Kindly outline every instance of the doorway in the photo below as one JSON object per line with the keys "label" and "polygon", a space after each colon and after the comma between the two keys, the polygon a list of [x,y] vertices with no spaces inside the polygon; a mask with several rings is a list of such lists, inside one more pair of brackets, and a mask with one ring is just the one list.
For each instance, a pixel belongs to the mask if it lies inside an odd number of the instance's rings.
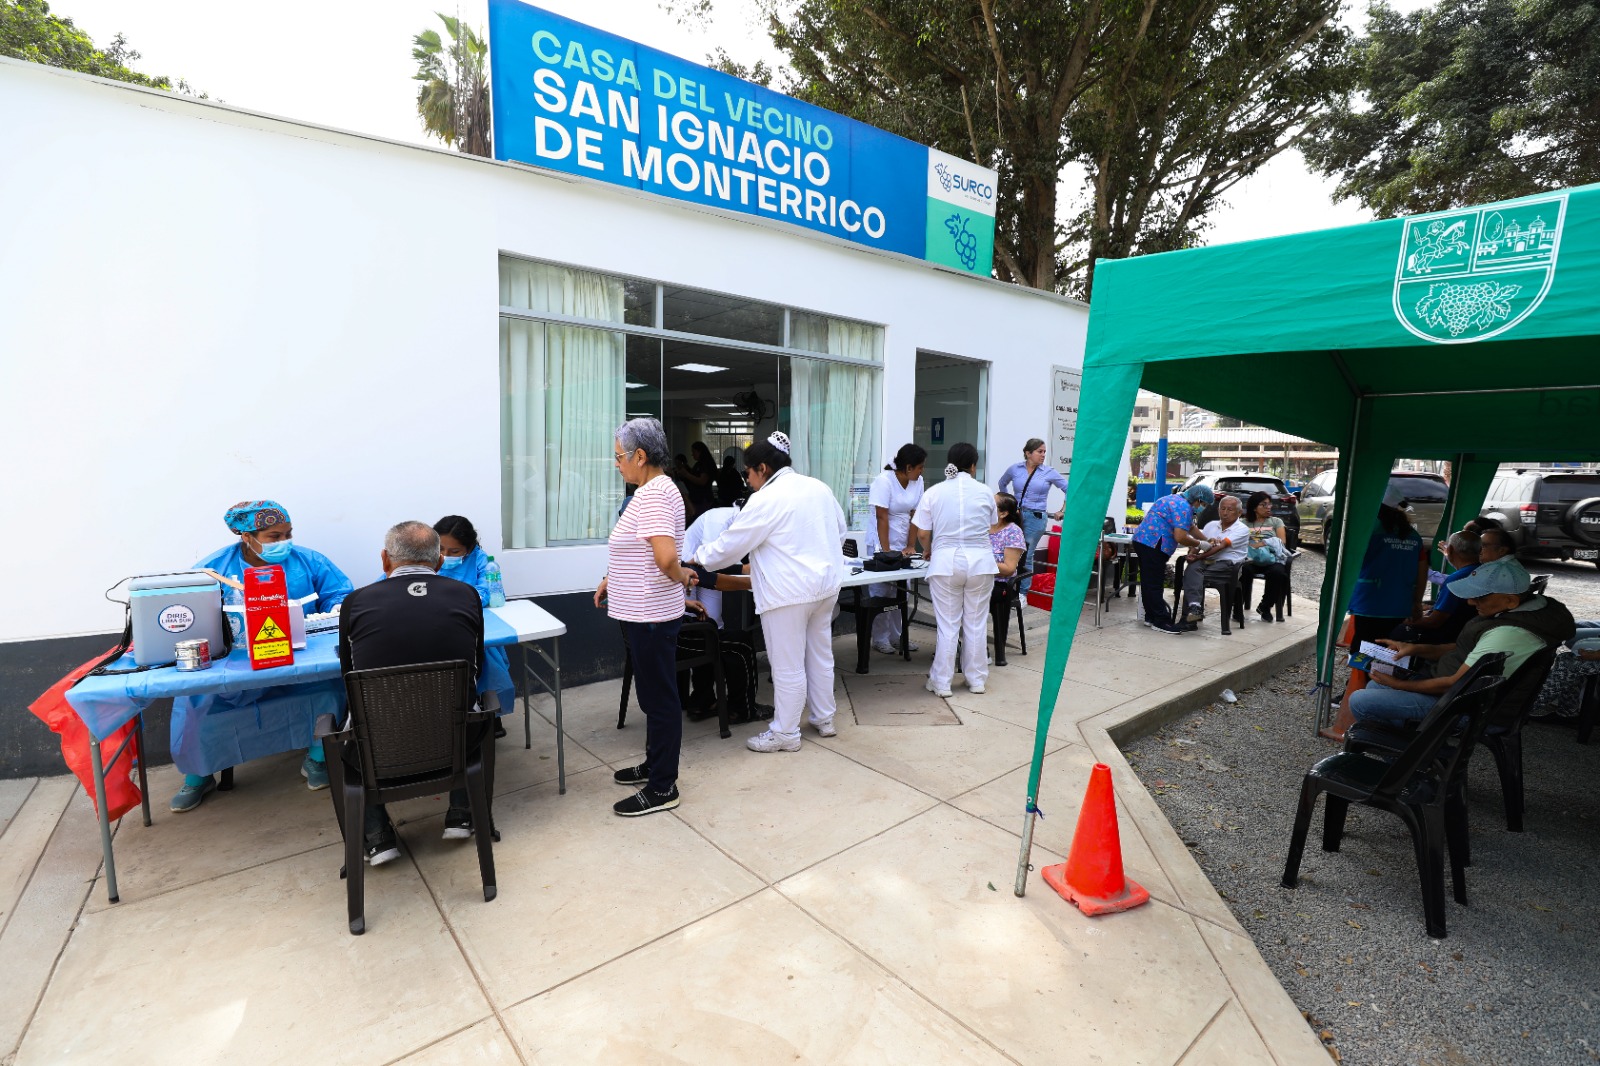
{"label": "doorway", "polygon": [[976,445],[979,456],[977,476],[980,481],[987,478],[986,464],[988,363],[938,353],[919,351],[916,358],[916,375],[913,441],[927,450],[928,456],[923,482],[929,487],[943,481],[948,450],[955,443],[964,441]]}

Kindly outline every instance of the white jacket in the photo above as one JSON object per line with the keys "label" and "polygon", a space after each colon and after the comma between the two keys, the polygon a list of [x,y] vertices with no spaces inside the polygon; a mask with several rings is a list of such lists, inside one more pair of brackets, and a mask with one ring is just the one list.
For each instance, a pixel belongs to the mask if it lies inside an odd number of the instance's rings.
{"label": "white jacket", "polygon": [[956,476],[927,489],[917,508],[912,522],[919,528],[930,532],[931,555],[927,572],[929,577],[949,577],[959,575],[998,574],[998,569],[988,537],[990,528],[999,520],[992,490],[961,471]]}
{"label": "white jacket", "polygon": [[693,560],[714,571],[749,556],[754,600],[758,612],[836,596],[846,572],[840,541],[847,528],[845,514],[825,483],[784,467],[752,494],[722,535],[700,549]]}

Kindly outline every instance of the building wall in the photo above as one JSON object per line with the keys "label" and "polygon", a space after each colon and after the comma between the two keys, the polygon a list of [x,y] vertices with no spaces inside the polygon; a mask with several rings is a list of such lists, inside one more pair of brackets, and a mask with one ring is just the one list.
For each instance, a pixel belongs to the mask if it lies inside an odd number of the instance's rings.
{"label": "building wall", "polygon": [[[28,610],[0,613],[0,641],[120,629],[122,609],[103,600],[105,587],[127,574],[184,566],[229,540],[220,513],[238,498],[273,497],[290,509],[298,540],[329,555],[359,583],[375,575],[381,530],[399,518],[468,514],[491,546],[500,542],[496,260],[501,250],[720,291],[886,324],[884,457],[910,436],[918,348],[992,361],[990,392],[1007,417],[991,419],[990,455],[1010,454],[1047,425],[1050,365],[1081,365],[1086,311],[1081,305],[766,225],[524,168],[338,133],[10,61],[0,62],[0,139],[10,147],[0,178],[6,202],[30,205],[0,251],[0,336],[8,385],[0,394],[0,439],[16,462],[5,495],[8,539],[34,527],[50,533],[12,542],[45,553],[45,564],[16,573],[12,591]],[[592,589],[603,569],[603,545],[499,553],[511,596],[550,595]]]}

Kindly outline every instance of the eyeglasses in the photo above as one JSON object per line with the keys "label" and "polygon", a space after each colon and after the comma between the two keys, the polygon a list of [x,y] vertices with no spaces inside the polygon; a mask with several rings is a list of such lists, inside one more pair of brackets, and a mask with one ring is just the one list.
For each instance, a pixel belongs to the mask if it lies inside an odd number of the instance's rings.
{"label": "eyeglasses", "polygon": [[614,463],[620,465],[624,458],[623,454],[619,453],[614,453]]}

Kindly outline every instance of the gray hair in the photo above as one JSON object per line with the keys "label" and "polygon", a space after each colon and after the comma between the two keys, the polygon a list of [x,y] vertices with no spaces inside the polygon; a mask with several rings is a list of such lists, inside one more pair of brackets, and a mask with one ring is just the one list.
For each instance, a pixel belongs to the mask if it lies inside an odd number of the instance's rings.
{"label": "gray hair", "polygon": [[1463,530],[1451,534],[1447,543],[1450,550],[1454,553],[1473,563],[1479,562],[1481,555],[1481,540],[1478,534]]}
{"label": "gray hair", "polygon": [[421,521],[410,520],[401,522],[390,528],[385,535],[384,547],[392,564],[397,566],[412,565],[437,566],[440,556],[440,537],[431,526]]}
{"label": "gray hair", "polygon": [[1243,503],[1237,496],[1229,494],[1225,494],[1218,497],[1216,502],[1219,509],[1224,501],[1232,500],[1242,511],[1243,507]]}
{"label": "gray hair", "polygon": [[670,446],[662,424],[653,417],[640,417],[628,420],[615,431],[614,438],[625,455],[631,456],[636,450],[643,449],[646,454],[646,461],[650,466],[663,467],[668,463]]}

